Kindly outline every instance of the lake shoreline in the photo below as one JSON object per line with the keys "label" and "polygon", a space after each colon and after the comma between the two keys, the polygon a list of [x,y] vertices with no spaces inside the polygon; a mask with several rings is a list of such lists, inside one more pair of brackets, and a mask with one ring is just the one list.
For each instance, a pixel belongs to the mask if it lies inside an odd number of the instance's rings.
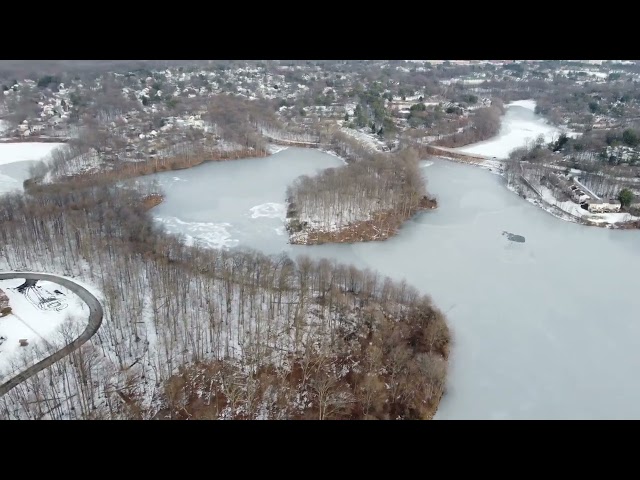
{"label": "lake shoreline", "polygon": [[25,191],[34,191],[52,186],[58,186],[71,184],[75,186],[90,186],[104,181],[123,180],[172,171],[185,170],[212,162],[222,162],[252,158],[263,158],[271,154],[250,150],[238,150],[230,152],[226,155],[221,152],[217,156],[205,155],[195,160],[178,157],[172,157],[162,160],[162,165],[158,165],[158,161],[153,159],[129,163],[117,170],[90,172],[59,177],[50,183],[46,183],[32,178],[25,180],[24,185]]}
{"label": "lake shoreline", "polygon": [[558,206],[550,203],[540,196],[535,190],[528,186],[523,182],[515,185],[511,184],[506,180],[505,169],[505,162],[498,159],[492,160],[487,160],[471,155],[466,156],[456,152],[452,152],[450,157],[446,151],[441,151],[436,155],[431,155],[429,158],[444,160],[450,162],[470,165],[487,170],[505,179],[505,187],[526,201],[561,220],[585,226],[589,226],[610,229],[620,229],[624,230],[635,229],[640,229],[640,220],[632,220],[625,222],[617,222],[595,221],[580,217],[564,210]]}

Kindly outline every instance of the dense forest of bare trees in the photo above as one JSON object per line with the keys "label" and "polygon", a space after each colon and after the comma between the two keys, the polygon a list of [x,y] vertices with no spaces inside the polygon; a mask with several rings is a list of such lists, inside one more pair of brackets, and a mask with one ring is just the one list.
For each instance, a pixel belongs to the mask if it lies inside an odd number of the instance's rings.
{"label": "dense forest of bare trees", "polygon": [[[132,187],[116,188],[107,183],[90,188],[54,184],[36,195],[6,195],[0,205],[0,265],[3,269],[50,271],[78,277],[100,291],[106,315],[100,331],[79,350],[16,387],[0,399],[0,418],[400,418],[431,418],[443,391],[449,336],[443,315],[413,288],[349,266],[303,257],[294,262],[285,256],[268,257],[257,252],[210,250],[186,246],[154,227],[142,204],[146,193]],[[64,334],[71,338],[78,328],[66,324]]]}
{"label": "dense forest of bare trees", "polygon": [[504,108],[501,102],[496,99],[490,107],[480,108],[474,111],[470,118],[470,125],[462,130],[461,132],[446,136],[435,142],[434,144],[450,148],[454,148],[464,146],[476,142],[486,140],[498,134],[501,123],[501,116],[504,112]]}
{"label": "dense forest of bare trees", "polygon": [[[288,189],[287,196],[289,205],[287,216],[291,242],[306,244],[334,241],[377,240],[386,238],[394,234],[400,224],[421,209],[435,207],[436,201],[427,196],[425,184],[418,166],[418,156],[415,150],[408,148],[393,154],[372,154],[354,149],[362,158],[339,168],[326,170],[314,177],[301,176]],[[344,144],[343,150],[349,149],[349,144]]]}

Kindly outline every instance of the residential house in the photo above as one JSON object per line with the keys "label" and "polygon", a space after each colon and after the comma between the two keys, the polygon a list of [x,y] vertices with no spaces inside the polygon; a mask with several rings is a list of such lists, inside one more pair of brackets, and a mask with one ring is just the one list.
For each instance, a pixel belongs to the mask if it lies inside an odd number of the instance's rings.
{"label": "residential house", "polygon": [[582,203],[587,202],[590,198],[591,197],[578,188],[572,185],[571,190],[572,190],[571,197],[574,202],[578,203]]}
{"label": "residential house", "polygon": [[591,213],[612,213],[619,212],[621,208],[621,203],[617,200],[612,199],[608,200],[588,200],[588,211]]}

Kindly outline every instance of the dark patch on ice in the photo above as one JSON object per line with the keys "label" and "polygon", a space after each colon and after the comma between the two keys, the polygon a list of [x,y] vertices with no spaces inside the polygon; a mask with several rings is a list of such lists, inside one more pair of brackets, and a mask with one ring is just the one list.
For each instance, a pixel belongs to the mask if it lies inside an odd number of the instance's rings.
{"label": "dark patch on ice", "polygon": [[507,237],[508,240],[515,242],[521,243],[525,243],[525,237],[523,236],[504,231],[503,230],[502,235]]}

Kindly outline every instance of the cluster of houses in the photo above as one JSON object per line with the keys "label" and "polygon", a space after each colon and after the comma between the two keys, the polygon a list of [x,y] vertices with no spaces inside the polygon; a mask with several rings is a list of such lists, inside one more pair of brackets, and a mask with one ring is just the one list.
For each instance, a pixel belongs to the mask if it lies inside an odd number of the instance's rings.
{"label": "cluster of houses", "polygon": [[620,212],[621,208],[621,201],[613,199],[605,200],[599,199],[597,200],[593,199],[589,199],[587,208],[590,213],[611,213]]}
{"label": "cluster of houses", "polygon": [[[14,136],[26,137],[35,134],[41,134],[45,133],[53,134],[54,130],[59,129],[68,122],[70,115],[70,90],[66,88],[64,84],[60,83],[58,87],[58,91],[46,95],[42,93],[37,103],[40,110],[39,115],[26,119],[12,132]],[[21,83],[17,83],[10,89],[4,92],[5,95],[12,93],[15,95],[20,95],[20,88],[31,89],[35,88],[36,82],[25,78]]]}
{"label": "cluster of houses", "polygon": [[571,199],[575,202],[581,204],[583,204],[587,202],[591,199],[591,196],[586,193],[582,190],[576,185],[575,184],[570,186],[571,194]]}
{"label": "cluster of houses", "polygon": [[613,213],[620,212],[621,208],[621,201],[614,199],[605,200],[601,199],[595,199],[590,195],[586,193],[575,184],[570,187],[572,200],[579,204],[591,213]]}

